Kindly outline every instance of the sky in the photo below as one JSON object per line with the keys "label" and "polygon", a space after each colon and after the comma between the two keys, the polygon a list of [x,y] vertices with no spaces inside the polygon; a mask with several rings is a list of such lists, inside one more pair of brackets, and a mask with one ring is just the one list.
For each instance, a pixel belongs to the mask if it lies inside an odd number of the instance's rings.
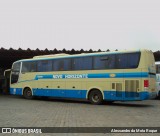
{"label": "sky", "polygon": [[154,51],[160,50],[160,0],[0,0],[0,48],[2,47],[7,49],[12,48],[16,49],[20,48],[25,49],[29,48],[34,50],[38,48],[42,50],[46,49],[52,50],[56,48],[60,50],[64,49],[69,50],[73,49],[78,50],[82,49],[87,50],[91,49],[96,50],[100,49],[104,51],[108,49],[112,51],[118,49],[118,50],[143,49],[148,49]]}

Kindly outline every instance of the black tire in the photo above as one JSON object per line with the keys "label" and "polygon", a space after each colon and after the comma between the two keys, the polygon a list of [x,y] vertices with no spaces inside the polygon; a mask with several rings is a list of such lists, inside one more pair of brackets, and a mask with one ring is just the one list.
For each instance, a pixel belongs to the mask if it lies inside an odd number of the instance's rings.
{"label": "black tire", "polygon": [[32,99],[33,98],[31,89],[30,88],[26,88],[24,91],[24,97],[27,99]]}
{"label": "black tire", "polygon": [[102,93],[98,90],[94,90],[90,92],[89,95],[89,101],[93,104],[98,105],[102,103],[103,102],[103,98]]}

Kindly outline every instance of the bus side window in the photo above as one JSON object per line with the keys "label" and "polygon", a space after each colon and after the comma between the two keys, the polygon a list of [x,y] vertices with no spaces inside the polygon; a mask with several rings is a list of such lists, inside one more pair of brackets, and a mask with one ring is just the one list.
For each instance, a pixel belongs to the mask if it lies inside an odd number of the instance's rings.
{"label": "bus side window", "polygon": [[131,53],[127,55],[128,60],[127,61],[127,68],[137,68],[139,63],[140,55],[140,53]]}
{"label": "bus side window", "polygon": [[53,62],[53,71],[63,71],[64,69],[64,63],[62,59],[56,59],[58,60],[53,60],[52,64]]}
{"label": "bus side window", "polygon": [[71,70],[71,64],[72,60],[70,59],[64,59],[64,66],[63,66],[65,71],[67,71]]}
{"label": "bus side window", "polygon": [[29,63],[31,62],[22,62],[22,73],[29,72],[30,72],[30,67]]}
{"label": "bus side window", "polygon": [[115,55],[105,55],[103,56],[98,56],[94,57],[94,62],[93,66],[95,70],[102,69],[115,69]]}
{"label": "bus side window", "polygon": [[100,69],[106,69],[106,60],[108,60],[108,58],[105,59],[104,56],[95,56],[94,59],[93,65],[93,69],[97,70]]}
{"label": "bus side window", "polygon": [[108,60],[106,60],[106,69],[115,69],[115,55],[108,55]]}
{"label": "bus side window", "polygon": [[38,71],[39,72],[43,72],[52,71],[52,61],[50,60],[40,60],[42,61],[38,61],[38,69],[37,67]]}
{"label": "bus side window", "polygon": [[91,70],[92,68],[92,57],[81,57],[77,58],[74,58],[72,63],[73,69],[74,70]]}
{"label": "bus side window", "polygon": [[82,69],[82,65],[83,61],[82,58],[74,58],[72,62],[73,71],[74,70],[81,70]]}
{"label": "bus side window", "polygon": [[117,54],[116,57],[116,68],[119,69],[127,68],[127,54]]}
{"label": "bus side window", "polygon": [[37,62],[35,61],[31,61],[33,62],[22,62],[22,73],[29,72],[36,72],[37,70]]}
{"label": "bus side window", "polygon": [[30,72],[36,72],[37,70],[37,62],[31,62],[30,65]]}
{"label": "bus side window", "polygon": [[61,71],[65,70],[64,69],[64,65],[63,60],[59,60],[59,64],[58,69]]}

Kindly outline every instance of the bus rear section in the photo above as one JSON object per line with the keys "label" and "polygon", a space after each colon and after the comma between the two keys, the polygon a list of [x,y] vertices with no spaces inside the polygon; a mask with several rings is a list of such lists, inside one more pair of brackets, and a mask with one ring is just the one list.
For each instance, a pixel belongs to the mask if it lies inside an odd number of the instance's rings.
{"label": "bus rear section", "polygon": [[148,74],[145,76],[148,78],[144,78],[143,82],[144,92],[145,92],[144,99],[151,99],[155,98],[157,94],[156,89],[156,70],[154,57],[152,52],[150,51],[145,51],[144,56],[144,58],[145,56],[144,61],[145,59],[144,66],[147,67],[141,70],[147,71]]}
{"label": "bus rear section", "polygon": [[[156,97],[156,88],[155,86],[156,82],[155,63],[154,57],[152,52],[147,50],[141,50],[140,53],[138,52],[134,54],[127,56],[127,60],[125,59],[121,62],[123,63],[125,62],[124,60],[129,61],[127,63],[127,68],[123,69],[117,69],[117,71],[113,74],[112,75],[113,78],[110,78],[111,94],[109,91],[105,91],[105,100],[108,101],[132,101],[145,100],[152,99]],[[118,73],[120,72],[124,72],[123,73],[123,76],[121,75],[122,73]]]}

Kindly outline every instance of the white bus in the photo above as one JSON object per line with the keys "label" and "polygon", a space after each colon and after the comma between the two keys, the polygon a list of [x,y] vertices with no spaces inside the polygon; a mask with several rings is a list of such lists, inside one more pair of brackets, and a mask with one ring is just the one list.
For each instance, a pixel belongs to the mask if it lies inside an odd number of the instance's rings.
{"label": "white bus", "polygon": [[157,93],[157,97],[160,98],[160,62],[156,62],[155,65],[156,63],[156,83]]}
{"label": "white bus", "polygon": [[30,59],[25,59],[14,62],[12,68],[10,86],[10,93],[16,95],[23,95],[25,98],[30,99],[34,96],[40,96],[68,98],[74,98],[85,99],[89,100],[93,104],[101,104],[104,100],[109,102],[118,101],[134,101],[151,99],[156,97],[156,73],[154,57],[152,52],[147,50],[136,50],[134,51],[121,51],[109,52],[93,53],[73,55],[63,54],[55,55],[51,55],[37,56]]}

